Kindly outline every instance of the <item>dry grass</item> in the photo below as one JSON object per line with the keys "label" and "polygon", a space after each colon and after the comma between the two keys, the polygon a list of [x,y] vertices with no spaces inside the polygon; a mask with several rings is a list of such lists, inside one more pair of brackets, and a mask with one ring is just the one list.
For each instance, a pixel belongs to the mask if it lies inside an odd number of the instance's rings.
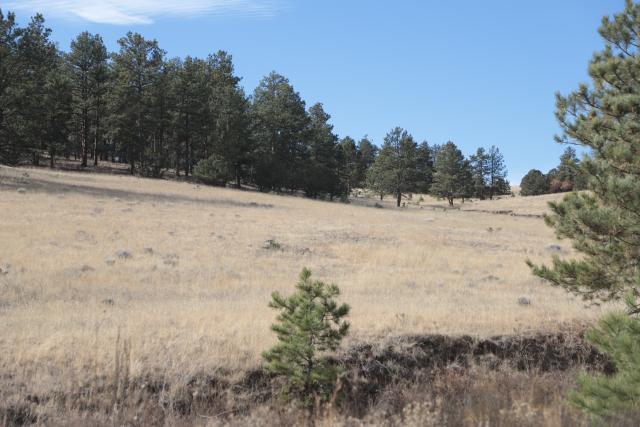
{"label": "dry grass", "polygon": [[[109,374],[114,371],[116,335],[130,341],[130,374],[134,377],[156,372],[176,383],[196,372],[219,369],[241,371],[258,365],[261,352],[274,342],[269,327],[275,314],[266,307],[272,291],[289,293],[303,265],[312,269],[315,277],[339,284],[345,301],[353,306],[351,343],[395,335],[436,333],[484,336],[553,328],[560,322],[589,321],[601,315],[602,309],[584,307],[582,302],[533,278],[524,262],[526,258],[545,262],[553,252],[548,245],[561,244],[561,254],[572,254],[568,242],[557,242],[541,219],[465,211],[466,207],[540,214],[550,196],[466,203],[462,211],[433,210],[446,204],[429,198],[406,209],[376,208],[353,205],[198,186],[193,184],[128,177],[0,167],[0,267],[9,271],[0,275],[0,380],[23,392],[72,389],[91,375]],[[279,249],[263,248],[269,238],[281,244]],[[530,301],[529,306],[517,303],[522,296]],[[117,251],[127,251],[131,257],[118,257]]]}

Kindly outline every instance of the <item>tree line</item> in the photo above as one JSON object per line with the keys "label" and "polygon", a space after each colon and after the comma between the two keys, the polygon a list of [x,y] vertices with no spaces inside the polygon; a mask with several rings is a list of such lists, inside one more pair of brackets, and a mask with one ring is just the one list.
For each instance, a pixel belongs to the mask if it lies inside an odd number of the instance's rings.
{"label": "tree line", "polygon": [[567,147],[560,157],[560,164],[545,174],[539,170],[535,169],[530,170],[523,178],[521,182],[520,189],[521,195],[526,196],[538,195],[554,193],[585,190],[586,188],[586,176],[584,172],[581,168],[581,163],[577,156],[575,148]]}
{"label": "tree line", "polygon": [[489,198],[509,191],[503,157],[497,148],[480,149],[467,160],[452,141],[442,145],[417,144],[408,132],[399,128],[391,129],[379,150],[366,136],[357,142],[349,136],[340,139],[334,132],[329,115],[319,102],[308,108],[286,77],[273,72],[263,78],[250,96],[246,95],[235,72],[231,55],[222,50],[203,58],[169,58],[156,42],[131,31],[119,39],[117,52],[109,52],[100,35],[82,32],[71,43],[67,53],[59,50],[42,15],[35,15],[25,27],[17,26],[14,13],[3,14],[0,9],[0,163],[12,164],[30,162],[38,166],[46,156],[52,168],[57,158],[77,158],[83,168],[102,160],[126,163],[132,174],[159,177],[169,172],[178,176],[195,176],[208,183],[222,185],[250,185],[262,191],[301,192],[310,197],[346,197],[356,188],[367,187],[381,196],[392,194],[400,207],[403,193],[428,192],[449,199],[471,197]]}

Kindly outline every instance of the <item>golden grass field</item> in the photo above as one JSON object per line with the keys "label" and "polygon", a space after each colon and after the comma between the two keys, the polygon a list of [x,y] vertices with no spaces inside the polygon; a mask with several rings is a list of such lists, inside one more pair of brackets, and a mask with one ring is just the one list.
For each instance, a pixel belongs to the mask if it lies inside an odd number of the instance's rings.
{"label": "golden grass field", "polygon": [[[311,268],[315,278],[337,283],[343,291],[342,300],[352,305],[350,343],[406,334],[468,334],[478,336],[553,329],[563,322],[590,321],[600,316],[603,309],[585,307],[583,302],[534,278],[525,264],[527,257],[538,262],[549,261],[557,243],[561,255],[572,255],[569,241],[558,242],[540,218],[480,212],[508,210],[518,214],[542,214],[555,195],[465,203],[460,210],[443,210],[447,203],[426,197],[418,204],[416,195],[405,209],[395,209],[390,197],[383,210],[370,207],[376,199],[343,204],[126,176],[0,167],[0,338],[0,376],[24,393],[33,388],[48,390],[70,389],[90,375],[113,371],[116,334],[131,341],[131,374],[159,373],[175,381],[199,371],[223,368],[238,371],[259,365],[261,352],[275,342],[269,328],[276,314],[267,307],[272,291],[290,293],[303,266]],[[281,244],[281,249],[264,249],[269,238]],[[518,304],[521,297],[529,299],[530,305]],[[118,251],[128,251],[129,258],[118,256]]]}

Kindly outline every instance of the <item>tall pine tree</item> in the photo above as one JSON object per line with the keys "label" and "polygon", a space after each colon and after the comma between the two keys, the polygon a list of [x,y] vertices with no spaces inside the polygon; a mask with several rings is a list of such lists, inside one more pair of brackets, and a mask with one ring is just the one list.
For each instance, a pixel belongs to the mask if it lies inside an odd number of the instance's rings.
{"label": "tall pine tree", "polygon": [[405,130],[398,126],[387,133],[375,163],[370,170],[369,177],[370,187],[381,194],[385,193],[394,195],[396,200],[396,206],[400,207],[403,193],[408,192],[415,191],[418,178],[417,159],[417,145],[410,134]]}
{"label": "tall pine tree", "polygon": [[17,94],[19,82],[24,75],[20,71],[17,46],[18,42],[18,29],[15,22],[15,15],[10,12],[5,16],[0,8],[0,163],[14,164],[19,161],[22,153],[20,141],[19,115],[18,106],[19,99]]}
{"label": "tall pine tree", "polygon": [[153,135],[152,131],[155,124],[152,102],[153,86],[157,81],[162,69],[164,52],[159,47],[157,41],[144,39],[140,34],[129,32],[126,36],[118,40],[119,52],[113,55],[113,78],[111,102],[112,128],[115,137],[121,145],[121,149],[130,165],[130,170],[133,175],[138,167],[143,174],[154,169],[158,158],[153,157]]}
{"label": "tall pine tree", "polygon": [[507,172],[503,156],[496,146],[491,146],[487,154],[487,179],[489,198],[493,199],[494,195],[501,195],[509,192],[508,185],[506,180]]}
{"label": "tall pine tree", "polygon": [[[68,65],[71,71],[73,94],[73,112],[79,128],[81,159],[81,166],[86,168],[89,150],[92,145],[94,158],[97,150],[100,128],[100,118],[104,108],[103,104],[107,75],[107,52],[101,37],[84,31],[71,42],[71,50],[66,57]],[[95,132],[92,139],[92,129]]]}
{"label": "tall pine tree", "polygon": [[560,142],[577,144],[588,149],[591,154],[582,160],[580,167],[587,179],[588,192],[572,192],[560,202],[551,204],[551,214],[545,219],[555,230],[558,237],[571,239],[574,247],[582,256],[578,259],[562,259],[556,256],[551,266],[532,266],[535,274],[553,284],[595,302],[625,298],[628,316],[616,314],[605,317],[588,337],[614,360],[618,371],[614,376],[593,378],[586,375],[581,378],[581,387],[572,399],[582,407],[595,415],[619,417],[629,412],[639,413],[640,407],[640,349],[637,342],[640,337],[640,153],[640,87],[638,83],[638,69],[640,38],[640,6],[628,0],[624,12],[613,17],[604,19],[599,31],[605,42],[605,48],[594,55],[589,66],[590,85],[584,84],[567,96],[557,95],[557,117],[563,130]]}
{"label": "tall pine tree", "polygon": [[447,199],[450,206],[453,206],[454,198],[463,196],[467,189],[467,174],[467,164],[462,153],[453,142],[450,141],[438,148],[435,163],[435,169],[433,185],[431,187],[432,194],[438,197],[442,197]]}
{"label": "tall pine tree", "polygon": [[251,106],[253,137],[255,142],[254,161],[254,181],[261,190],[274,190],[279,191],[285,188],[292,191],[303,188],[303,166],[308,150],[308,141],[307,134],[309,118],[305,109],[305,103],[286,78],[279,74],[272,72],[262,80],[254,92]]}

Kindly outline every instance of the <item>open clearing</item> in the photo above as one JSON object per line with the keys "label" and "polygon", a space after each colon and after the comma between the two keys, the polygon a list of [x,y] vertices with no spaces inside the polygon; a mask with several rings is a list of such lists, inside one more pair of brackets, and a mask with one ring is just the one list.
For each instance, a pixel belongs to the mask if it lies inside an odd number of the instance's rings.
{"label": "open clearing", "polygon": [[[86,376],[113,370],[116,334],[131,341],[131,375],[159,372],[171,379],[213,369],[243,370],[259,365],[261,353],[275,341],[269,328],[275,314],[266,306],[274,290],[289,294],[303,265],[312,269],[315,278],[337,283],[343,291],[342,300],[352,305],[350,343],[408,334],[469,334],[477,337],[554,329],[561,322],[590,321],[603,314],[601,308],[586,308],[581,301],[533,278],[524,260],[549,261],[552,254],[571,255],[570,242],[558,242],[540,218],[517,215],[541,215],[548,201],[561,196],[548,196],[465,203],[461,210],[444,210],[447,203],[427,198],[417,206],[416,196],[406,209],[392,209],[390,199],[382,210],[362,205],[376,203],[375,199],[344,204],[131,177],[0,167],[0,338],[0,377],[21,389],[69,389]],[[512,211],[516,216],[479,211]]]}

